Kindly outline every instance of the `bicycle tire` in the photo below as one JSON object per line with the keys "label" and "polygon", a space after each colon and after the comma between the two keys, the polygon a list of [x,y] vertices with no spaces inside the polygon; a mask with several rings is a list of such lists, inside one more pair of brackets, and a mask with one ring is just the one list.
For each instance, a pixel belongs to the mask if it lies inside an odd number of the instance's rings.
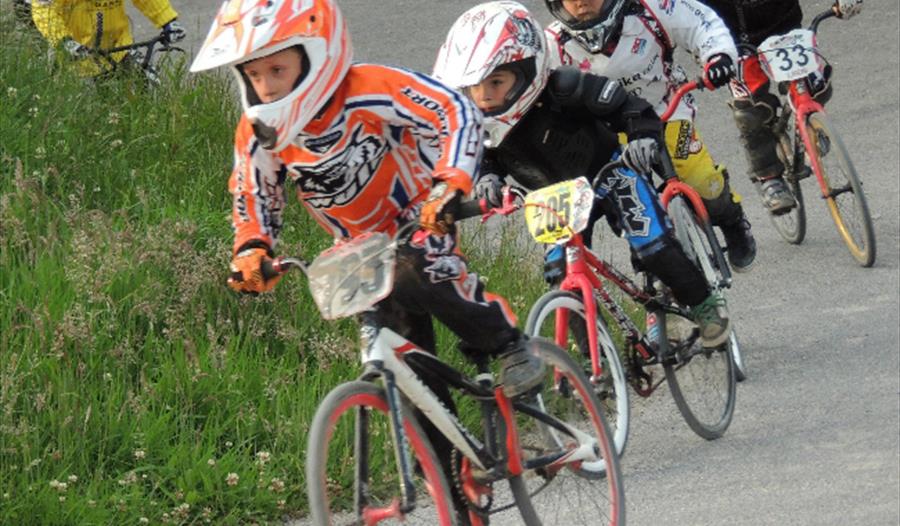
{"label": "bicycle tire", "polygon": [[[777,152],[785,170],[784,179],[796,202],[796,206],[784,214],[776,215],[768,213],[771,222],[781,237],[790,244],[798,245],[802,243],[806,234],[806,210],[803,195],[798,176],[804,167],[803,144],[793,132],[796,128],[792,125],[785,130],[784,124],[788,123],[792,124],[794,120],[787,121],[787,116],[782,116],[783,122],[780,127],[781,131],[777,132],[778,144]],[[757,189],[761,186],[757,182]]]}
{"label": "bicycle tire", "polygon": [[[604,408],[607,422],[613,434],[617,455],[623,455],[626,447],[630,424],[630,404],[627,378],[618,350],[613,341],[605,322],[598,312],[595,327],[601,356],[603,373],[594,390]],[[555,342],[555,319],[557,309],[569,310],[570,316],[578,316],[582,321],[583,326],[586,330],[585,307],[580,296],[571,292],[555,290],[545,294],[538,299],[530,310],[525,327],[526,334],[533,336],[543,336]],[[587,335],[577,335],[572,332],[576,329],[570,321],[565,348],[576,362],[590,359],[587,339]],[[590,362],[587,362],[587,371],[592,371]]]}
{"label": "bicycle tire", "polygon": [[814,170],[821,183],[827,188],[825,196],[829,210],[840,235],[851,254],[862,267],[872,267],[876,257],[876,245],[873,224],[860,179],[842,139],[825,114],[821,112],[814,112],[807,117],[807,132],[817,151],[806,153],[817,156],[818,163],[814,163]]}
{"label": "bicycle tire", "polygon": [[[705,349],[696,340],[692,345],[666,358],[663,363],[669,389],[679,410],[690,428],[698,435],[708,440],[720,438],[727,429],[732,419],[736,400],[736,379],[732,347],[727,343],[716,349]],[[720,283],[717,259],[714,252],[718,247],[717,241],[710,241],[710,230],[700,225],[694,212],[683,198],[677,196],[669,203],[669,213],[673,224],[675,235],[690,258],[694,260],[702,270],[711,284]],[[670,339],[671,322],[681,317],[669,313],[665,318],[663,330],[671,346],[680,346],[687,341],[687,335]],[[719,290],[714,284],[713,290]]]}
{"label": "bicycle tire", "polygon": [[[530,338],[530,344],[547,365],[547,372],[540,392],[525,396],[546,413],[596,438],[600,459],[570,463],[552,473],[547,470],[532,470],[509,480],[511,490],[525,524],[547,526],[581,524],[625,525],[625,501],[618,456],[599,401],[581,369],[566,352],[544,338]],[[570,449],[565,435],[530,416],[517,412],[516,416],[524,463],[536,456],[559,454]]]}
{"label": "bicycle tire", "polygon": [[[307,493],[312,523],[318,526],[362,523],[361,512],[388,508],[392,503],[400,502],[399,470],[391,442],[387,400],[381,387],[370,382],[354,381],[342,384],[330,392],[321,403],[315,414],[309,431],[306,462]],[[439,460],[420,425],[412,415],[412,411],[404,407],[403,423],[409,446],[419,466],[413,471],[417,497],[417,507],[404,516],[405,524],[436,524],[454,526],[458,524],[448,484]],[[366,445],[381,448],[380,455],[368,455],[375,450],[366,450],[367,479],[363,485],[355,481],[359,477],[361,441],[356,440],[356,424],[361,415],[365,415],[366,430]],[[362,490],[372,507],[360,509],[358,503]],[[350,416],[349,431],[340,418]],[[394,481],[387,482],[385,478],[389,474],[397,475]],[[385,439],[382,443],[368,438],[380,436]],[[384,417],[384,421],[374,418],[379,415]],[[335,455],[329,455],[333,446]],[[341,440],[349,435],[351,440]]]}

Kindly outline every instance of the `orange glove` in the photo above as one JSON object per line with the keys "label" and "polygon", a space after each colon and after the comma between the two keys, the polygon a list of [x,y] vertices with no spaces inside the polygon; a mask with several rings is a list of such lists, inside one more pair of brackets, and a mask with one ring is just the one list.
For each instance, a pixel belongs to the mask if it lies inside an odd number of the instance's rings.
{"label": "orange glove", "polygon": [[420,226],[436,234],[442,235],[447,233],[458,211],[460,199],[463,194],[462,190],[452,184],[445,181],[439,181],[432,189],[421,210],[420,217]]}
{"label": "orange glove", "polygon": [[281,278],[280,274],[267,280],[263,276],[261,268],[263,261],[271,260],[266,249],[260,248],[251,248],[242,251],[235,255],[230,266],[232,273],[227,282],[230,287],[238,292],[249,293],[259,293],[271,291]]}

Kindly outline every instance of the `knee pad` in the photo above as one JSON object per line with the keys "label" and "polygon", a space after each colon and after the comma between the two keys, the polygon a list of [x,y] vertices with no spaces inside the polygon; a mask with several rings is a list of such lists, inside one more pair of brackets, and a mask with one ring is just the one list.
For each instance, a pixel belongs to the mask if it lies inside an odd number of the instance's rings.
{"label": "knee pad", "polygon": [[732,109],[734,118],[738,128],[742,134],[746,133],[751,134],[767,128],[774,118],[780,103],[777,97],[769,93],[765,93],[747,98],[736,98],[728,104]]}

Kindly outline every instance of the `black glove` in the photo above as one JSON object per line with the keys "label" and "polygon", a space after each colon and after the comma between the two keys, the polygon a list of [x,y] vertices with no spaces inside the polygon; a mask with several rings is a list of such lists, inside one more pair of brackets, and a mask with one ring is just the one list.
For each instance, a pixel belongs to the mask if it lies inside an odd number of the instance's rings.
{"label": "black glove", "polygon": [[633,171],[639,174],[647,174],[652,173],[654,164],[658,161],[659,151],[659,146],[656,140],[652,138],[639,138],[628,142],[622,154],[622,159],[626,166]]}
{"label": "black glove", "polygon": [[709,59],[704,67],[704,82],[709,88],[714,89],[726,85],[736,74],[736,68],[731,58],[725,54],[718,54],[713,56]]}
{"label": "black glove", "polygon": [[164,35],[169,43],[173,44],[182,40],[186,37],[186,32],[184,28],[176,19],[173,20],[164,25],[162,29]]}
{"label": "black glove", "polygon": [[498,208],[502,206],[502,191],[504,182],[502,177],[493,173],[483,173],[477,180],[474,187],[474,194],[477,199],[484,199],[488,207],[493,208]]}
{"label": "black glove", "polygon": [[61,40],[60,47],[63,49],[69,54],[72,59],[79,60],[87,58],[90,54],[89,48],[79,43],[70,37],[66,37]]}

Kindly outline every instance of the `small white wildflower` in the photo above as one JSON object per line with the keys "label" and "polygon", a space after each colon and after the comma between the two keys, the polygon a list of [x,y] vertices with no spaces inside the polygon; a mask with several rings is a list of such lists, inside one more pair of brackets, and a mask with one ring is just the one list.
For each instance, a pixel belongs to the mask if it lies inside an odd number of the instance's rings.
{"label": "small white wildflower", "polygon": [[108,117],[108,123],[111,125],[115,125],[119,123],[120,119],[120,118],[119,114],[115,112],[111,112]]}
{"label": "small white wildflower", "polygon": [[55,479],[54,479],[49,482],[49,486],[53,489],[58,489],[60,482]]}
{"label": "small white wildflower", "polygon": [[40,100],[41,98],[39,94],[34,94],[33,97],[34,100]]}
{"label": "small white wildflower", "polygon": [[113,148],[118,148],[122,146],[123,145],[123,141],[119,139],[115,139],[110,143],[110,147]]}
{"label": "small white wildflower", "polygon": [[28,111],[29,116],[33,118],[36,117],[39,111],[37,107],[31,107]]}
{"label": "small white wildflower", "polygon": [[59,502],[65,502],[66,498],[66,496],[58,496]]}
{"label": "small white wildflower", "polygon": [[16,88],[14,87],[9,87],[7,90],[7,94],[9,98],[14,98],[16,97],[18,92]]}
{"label": "small white wildflower", "polygon": [[269,486],[269,490],[274,493],[280,493],[284,491],[285,487],[285,482],[278,478],[273,478]]}
{"label": "small white wildflower", "polygon": [[237,485],[239,481],[239,477],[237,473],[231,472],[227,474],[226,478],[226,482],[228,486],[235,486]]}
{"label": "small white wildflower", "polygon": [[265,464],[270,460],[270,456],[269,452],[264,451],[260,451],[256,454],[259,465],[263,465]]}
{"label": "small white wildflower", "polygon": [[46,156],[46,149],[42,146],[38,146],[35,151],[35,158],[38,159],[44,159]]}
{"label": "small white wildflower", "polygon": [[136,460],[140,460],[144,459],[146,455],[145,451],[138,449],[133,452],[134,457]]}
{"label": "small white wildflower", "polygon": [[3,494],[3,498],[5,499],[9,499],[10,498],[10,494],[7,492]]}
{"label": "small white wildflower", "polygon": [[104,373],[104,380],[109,381],[113,380],[111,379],[113,378],[111,373],[107,372],[108,373]]}
{"label": "small white wildflower", "polygon": [[230,441],[226,441],[225,445],[227,446],[225,447],[229,447],[229,448],[233,446],[233,443]]}
{"label": "small white wildflower", "polygon": [[73,475],[69,475],[68,480],[70,483],[74,483],[78,481],[78,477],[76,475],[72,474]]}
{"label": "small white wildflower", "polygon": [[207,460],[207,464],[212,467],[216,465],[216,460],[212,458],[211,458]]}
{"label": "small white wildflower", "polygon": [[149,524],[150,520],[146,517],[140,517],[139,519],[139,523],[142,524]]}

